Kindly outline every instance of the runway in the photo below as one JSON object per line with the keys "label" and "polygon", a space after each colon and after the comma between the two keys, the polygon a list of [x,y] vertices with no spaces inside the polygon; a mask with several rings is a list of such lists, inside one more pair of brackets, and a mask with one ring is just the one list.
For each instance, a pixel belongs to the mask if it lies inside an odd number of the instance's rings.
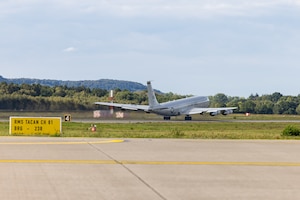
{"label": "runway", "polygon": [[300,123],[300,120],[246,120],[226,119],[228,120],[223,119],[205,120],[193,120],[189,121],[183,120],[153,120],[135,119],[131,120],[123,119],[122,120],[116,119],[107,119],[103,120],[95,119],[75,119],[77,120],[73,120],[73,122],[86,123],[153,123],[157,122],[162,123],[208,123],[206,122],[212,123],[221,122],[226,123],[230,123],[234,122],[239,123]]}
{"label": "runway", "polygon": [[0,175],[1,199],[152,199],[263,199],[300,199],[299,185],[300,181],[300,141],[290,140],[193,140],[179,139],[110,139],[88,138],[61,138],[39,137],[0,137]]}

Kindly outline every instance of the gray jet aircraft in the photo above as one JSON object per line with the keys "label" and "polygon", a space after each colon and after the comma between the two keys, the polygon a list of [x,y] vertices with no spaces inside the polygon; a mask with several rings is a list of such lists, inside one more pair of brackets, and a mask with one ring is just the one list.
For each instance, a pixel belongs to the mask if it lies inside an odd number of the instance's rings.
{"label": "gray jet aircraft", "polygon": [[186,115],[184,120],[192,120],[192,117],[189,115],[208,113],[212,116],[219,114],[227,115],[233,113],[233,110],[238,108],[236,107],[232,107],[212,108],[208,108],[209,104],[209,98],[206,96],[195,96],[181,99],[162,103],[158,103],[153,89],[150,81],[148,81],[147,84],[148,97],[149,105],[122,104],[116,103],[100,102],[96,102],[94,104],[107,106],[116,107],[126,110],[132,110],[136,111],[140,110],[144,111],[148,113],[153,113],[164,116],[164,120],[170,120],[171,116]]}

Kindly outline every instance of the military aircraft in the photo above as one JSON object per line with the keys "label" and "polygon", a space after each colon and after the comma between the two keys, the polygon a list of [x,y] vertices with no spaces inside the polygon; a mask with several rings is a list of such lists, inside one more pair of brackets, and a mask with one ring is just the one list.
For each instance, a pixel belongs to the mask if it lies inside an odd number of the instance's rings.
{"label": "military aircraft", "polygon": [[100,102],[96,102],[94,104],[107,106],[120,108],[124,110],[132,110],[136,111],[140,110],[144,111],[148,113],[153,113],[164,116],[164,120],[170,120],[172,115],[173,116],[186,115],[184,120],[192,120],[192,117],[189,115],[197,114],[201,114],[208,113],[212,116],[219,114],[227,115],[233,113],[233,110],[238,108],[236,107],[232,107],[212,108],[208,108],[209,104],[209,98],[206,96],[195,96],[166,102],[162,103],[158,103],[153,89],[150,81],[148,81],[147,84],[148,97],[149,105],[122,104],[116,103]]}

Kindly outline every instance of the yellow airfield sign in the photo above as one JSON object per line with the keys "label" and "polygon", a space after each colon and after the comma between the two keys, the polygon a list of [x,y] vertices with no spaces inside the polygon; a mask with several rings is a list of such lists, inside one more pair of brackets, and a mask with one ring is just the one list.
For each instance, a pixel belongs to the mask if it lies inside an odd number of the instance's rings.
{"label": "yellow airfield sign", "polygon": [[10,117],[10,128],[9,133],[15,135],[53,135],[60,134],[62,130],[61,122],[61,118],[59,117]]}

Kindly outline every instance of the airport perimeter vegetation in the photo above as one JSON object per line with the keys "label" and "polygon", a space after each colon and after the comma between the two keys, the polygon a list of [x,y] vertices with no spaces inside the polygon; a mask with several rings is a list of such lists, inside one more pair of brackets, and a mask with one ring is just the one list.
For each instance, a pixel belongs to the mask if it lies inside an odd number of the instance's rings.
{"label": "airport perimeter vegetation", "polygon": [[[246,116],[242,114],[234,114],[226,116],[193,116],[193,121],[184,121],[184,116],[175,117],[170,121],[163,121],[160,116],[136,112],[132,112],[126,119],[93,119],[90,112],[75,112],[70,114],[72,115],[72,122],[62,122],[62,133],[54,136],[59,137],[85,137],[108,138],[169,138],[202,139],[289,139],[300,139],[300,136],[284,136],[282,133],[286,127],[294,127],[300,130],[300,115],[254,115]],[[23,112],[19,113],[13,112],[0,112],[0,136],[9,136],[9,116],[63,116],[64,112],[60,113],[41,113]],[[91,124],[96,125],[96,131],[91,131]]]}

